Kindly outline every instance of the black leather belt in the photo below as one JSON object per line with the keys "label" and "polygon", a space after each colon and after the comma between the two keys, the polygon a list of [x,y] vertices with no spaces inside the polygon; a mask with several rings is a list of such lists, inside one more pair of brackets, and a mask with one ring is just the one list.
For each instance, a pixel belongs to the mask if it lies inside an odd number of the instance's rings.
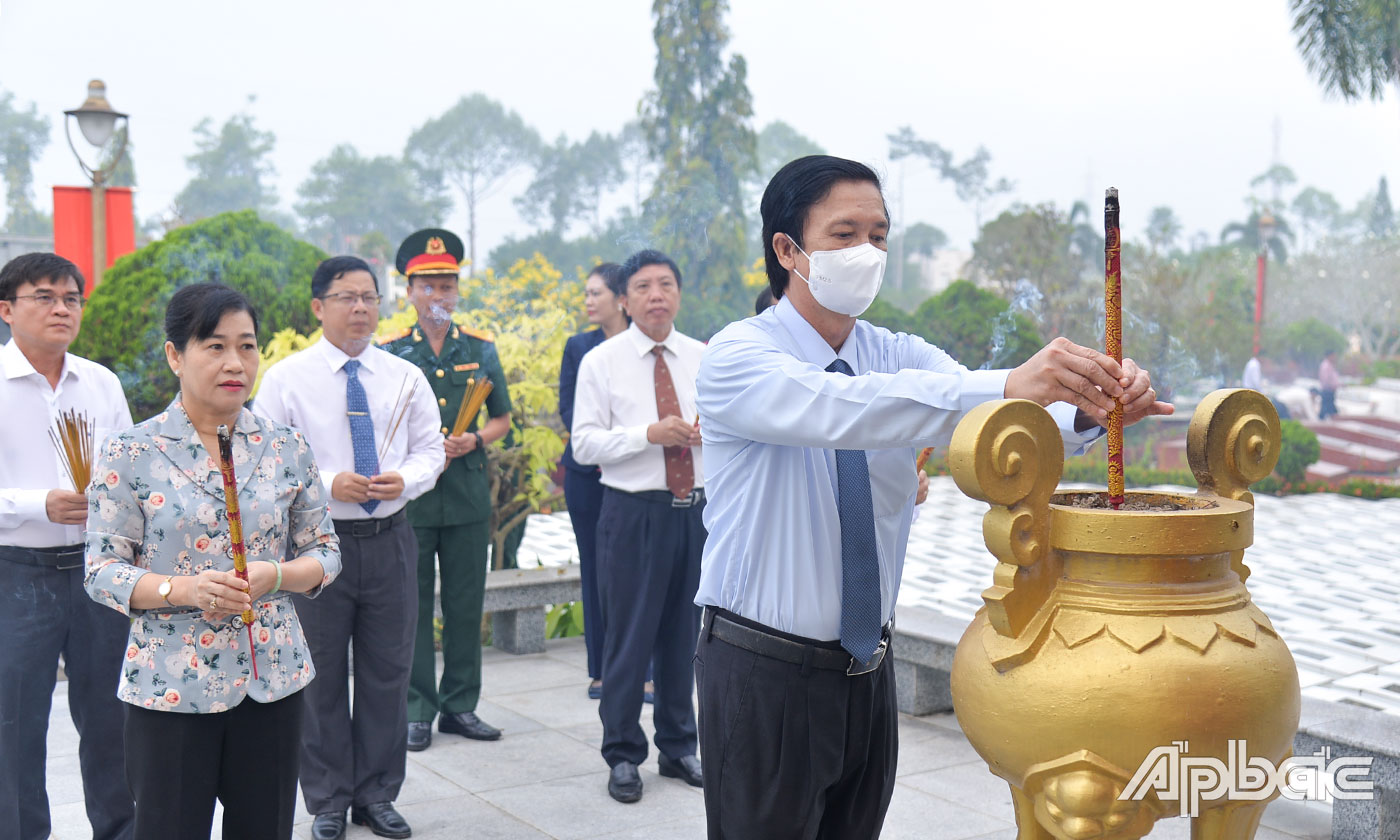
{"label": "black leather belt", "polygon": [[44,548],[38,548],[0,545],[0,559],[20,564],[64,570],[80,568],[84,565],[84,545],[78,545]]}
{"label": "black leather belt", "polygon": [[334,519],[333,524],[337,535],[361,538],[373,536],[385,531],[406,520],[406,509],[402,509],[395,513],[385,518],[348,520],[342,519]]}
{"label": "black leather belt", "polygon": [[608,488],[620,493],[654,503],[666,503],[675,508],[689,508],[702,504],[705,500],[704,488],[694,488],[689,495],[684,497],[677,497],[669,491],[649,491],[629,492]]}
{"label": "black leather belt", "polygon": [[778,636],[729,619],[714,607],[705,607],[701,632],[702,638],[707,634],[732,645],[772,659],[827,670],[840,671],[852,676],[870,673],[879,668],[889,648],[889,633],[887,628],[883,631],[881,640],[869,661],[862,664],[843,649],[802,643]]}

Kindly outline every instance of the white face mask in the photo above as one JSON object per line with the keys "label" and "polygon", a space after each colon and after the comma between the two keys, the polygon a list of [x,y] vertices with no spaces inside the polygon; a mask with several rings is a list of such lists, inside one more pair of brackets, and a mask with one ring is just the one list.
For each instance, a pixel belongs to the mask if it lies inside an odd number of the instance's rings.
{"label": "white face mask", "polygon": [[788,236],[789,240],[809,259],[811,277],[803,277],[800,272],[795,272],[806,281],[816,302],[828,310],[853,317],[861,315],[874,301],[881,287],[888,254],[868,242],[858,246],[838,250],[805,252]]}

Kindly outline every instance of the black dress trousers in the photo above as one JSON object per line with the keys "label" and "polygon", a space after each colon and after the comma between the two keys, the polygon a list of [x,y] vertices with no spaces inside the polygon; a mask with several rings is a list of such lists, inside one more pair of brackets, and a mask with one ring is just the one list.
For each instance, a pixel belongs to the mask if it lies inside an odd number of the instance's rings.
{"label": "black dress trousers", "polygon": [[[708,619],[701,631],[695,659],[708,838],[714,840],[873,840],[879,836],[895,785],[898,748],[898,712],[891,651],[875,671],[857,676],[780,661],[733,645],[709,634]],[[785,639],[824,648],[840,648],[839,643],[816,641],[788,634],[727,614],[728,619]]]}
{"label": "black dress trousers", "polygon": [[666,493],[630,494],[605,487],[598,528],[597,566],[603,628],[603,691],[599,711],[604,727],[602,754],[610,767],[624,761],[640,765],[648,755],[647,741],[640,723],[644,683],[649,661],[653,664],[655,743],[661,753],[674,760],[697,753],[697,729],[693,701],[693,656],[700,612],[694,603],[706,533],[702,522],[703,502],[684,508],[673,507]]}

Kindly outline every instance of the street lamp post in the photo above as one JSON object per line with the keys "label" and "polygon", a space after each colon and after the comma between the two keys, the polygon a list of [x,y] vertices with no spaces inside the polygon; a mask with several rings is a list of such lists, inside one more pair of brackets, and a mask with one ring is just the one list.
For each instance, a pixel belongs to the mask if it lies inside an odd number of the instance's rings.
{"label": "street lamp post", "polygon": [[[89,82],[87,99],[77,109],[65,111],[65,133],[70,147],[84,172],[91,180],[93,243],[92,283],[94,287],[102,281],[107,259],[106,211],[106,182],[122,160],[127,142],[126,126],[128,118],[126,114],[115,111],[107,100],[105,85],[100,79]],[[97,166],[89,166],[72,142],[71,121],[76,121],[81,133],[88,143],[98,149]],[[116,131],[119,119],[123,123],[118,148],[104,167],[101,155]]]}
{"label": "street lamp post", "polygon": [[1272,238],[1276,228],[1275,218],[1267,211],[1263,211],[1258,220],[1259,246],[1257,261],[1256,294],[1254,310],[1253,357],[1258,359],[1260,352],[1260,339],[1263,316],[1268,245]]}

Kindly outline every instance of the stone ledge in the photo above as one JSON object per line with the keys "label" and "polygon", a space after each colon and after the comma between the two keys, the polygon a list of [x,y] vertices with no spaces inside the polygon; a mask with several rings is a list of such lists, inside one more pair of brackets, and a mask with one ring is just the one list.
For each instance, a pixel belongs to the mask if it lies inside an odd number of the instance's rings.
{"label": "stone ledge", "polygon": [[1301,757],[1314,755],[1323,748],[1330,748],[1332,760],[1345,756],[1372,756],[1370,779],[1374,785],[1374,798],[1369,800],[1334,800],[1332,806],[1332,840],[1393,840],[1400,837],[1400,717],[1350,705],[1304,697],[1299,730],[1294,739],[1294,754]]}
{"label": "stone ledge", "polygon": [[483,611],[492,614],[493,647],[513,654],[540,653],[545,651],[545,606],[580,600],[583,596],[579,565],[570,565],[529,569],[506,569],[490,571],[486,577]]}
{"label": "stone ledge", "polygon": [[965,623],[924,607],[897,607],[893,636],[894,662],[899,711],[910,715],[924,715],[952,710],[950,676],[954,651],[966,627]]}

